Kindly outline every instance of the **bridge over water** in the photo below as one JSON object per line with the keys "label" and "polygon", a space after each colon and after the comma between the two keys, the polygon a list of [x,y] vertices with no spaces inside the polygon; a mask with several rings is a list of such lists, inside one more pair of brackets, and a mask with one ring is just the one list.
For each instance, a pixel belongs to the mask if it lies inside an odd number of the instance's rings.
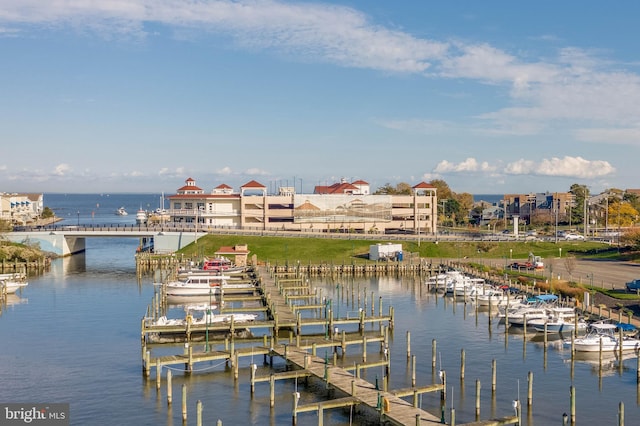
{"label": "bridge over water", "polygon": [[81,225],[75,226],[58,226],[54,225],[42,227],[23,228],[17,231],[2,235],[10,241],[20,243],[38,243],[41,249],[62,256],[66,256],[86,251],[86,238],[130,238],[140,240],[140,245],[144,247],[153,247],[155,252],[173,252],[193,242],[207,233],[203,230],[199,230],[194,227],[178,226],[114,225]]}

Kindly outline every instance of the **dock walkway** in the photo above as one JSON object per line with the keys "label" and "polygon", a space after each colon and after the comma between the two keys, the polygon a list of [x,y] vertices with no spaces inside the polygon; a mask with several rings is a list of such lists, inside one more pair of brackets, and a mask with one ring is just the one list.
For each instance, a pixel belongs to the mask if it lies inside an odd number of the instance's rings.
{"label": "dock walkway", "polygon": [[[325,359],[312,355],[305,351],[295,347],[280,345],[272,349],[274,353],[284,358],[309,374],[326,381],[328,385],[351,397],[334,403],[328,401],[302,406],[295,404],[294,417],[299,413],[303,412],[320,410],[327,408],[358,404],[362,404],[372,409],[380,412],[381,420],[398,425],[417,425],[442,424],[441,419],[398,397],[394,393],[377,389],[375,385],[349,372],[343,368],[327,364]],[[429,391],[442,391],[442,385],[434,385],[427,388],[415,388],[415,393],[423,393]]]}

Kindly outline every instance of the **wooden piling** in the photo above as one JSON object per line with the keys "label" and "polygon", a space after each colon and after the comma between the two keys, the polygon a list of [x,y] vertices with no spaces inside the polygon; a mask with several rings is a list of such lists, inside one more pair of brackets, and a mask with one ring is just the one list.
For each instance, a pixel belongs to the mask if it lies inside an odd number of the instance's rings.
{"label": "wooden piling", "polygon": [[182,387],[182,418],[183,422],[186,422],[187,418],[187,389],[185,384],[183,384]]}
{"label": "wooden piling", "polygon": [[574,386],[570,386],[570,422],[572,426],[576,425],[576,391]]}
{"label": "wooden piling", "polygon": [[411,336],[410,331],[407,331],[406,335],[407,337],[407,359],[408,361],[411,357]]}
{"label": "wooden piling", "polygon": [[533,392],[533,372],[529,370],[528,375],[528,391],[527,404],[529,408],[532,406]]}
{"label": "wooden piling", "polygon": [[435,370],[436,366],[437,352],[436,348],[437,344],[436,339],[432,339],[432,355],[431,364],[432,370]]}
{"label": "wooden piling", "polygon": [[480,399],[481,384],[479,379],[476,379],[476,385],[475,389],[476,389],[475,410],[475,415],[477,421],[480,418],[481,398]]}
{"label": "wooden piling", "polygon": [[412,386],[415,387],[416,383],[416,355],[412,356]]}
{"label": "wooden piling", "polygon": [[198,400],[196,406],[196,425],[198,426],[202,426],[202,404],[201,400]]}
{"label": "wooden piling", "polygon": [[496,361],[494,358],[492,361],[492,386],[491,384],[492,393],[495,393],[496,389],[496,385],[497,369]]}
{"label": "wooden piling", "polygon": [[172,404],[172,374],[171,370],[167,370],[167,404],[170,405]]}
{"label": "wooden piling", "polygon": [[463,349],[461,349],[461,355],[460,374],[460,380],[464,380],[465,372],[465,350]]}

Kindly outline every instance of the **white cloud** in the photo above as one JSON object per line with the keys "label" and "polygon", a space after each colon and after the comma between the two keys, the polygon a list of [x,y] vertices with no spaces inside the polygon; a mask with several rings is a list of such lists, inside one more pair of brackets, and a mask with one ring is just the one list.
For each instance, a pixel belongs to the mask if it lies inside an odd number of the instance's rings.
{"label": "white cloud", "polygon": [[54,168],[53,174],[59,176],[64,176],[68,174],[71,170],[71,167],[67,164],[63,163],[58,165]]}
{"label": "white cloud", "polygon": [[444,173],[448,173],[453,172],[457,173],[464,172],[491,172],[495,170],[495,166],[491,166],[488,162],[483,162],[479,163],[476,159],[472,158],[468,158],[463,161],[457,164],[444,160],[442,161],[435,167],[434,172],[439,174]]}
{"label": "white cloud", "polygon": [[223,168],[216,171],[217,174],[227,176],[232,174],[232,170],[231,168],[227,166],[228,167],[223,167]]}
{"label": "white cloud", "polygon": [[609,175],[615,172],[615,168],[606,161],[596,160],[587,160],[581,157],[574,157],[566,156],[562,158],[555,157],[548,159],[544,159],[538,163],[528,160],[522,159],[507,165],[504,170],[505,174],[522,175],[555,176],[565,177],[584,178],[595,178]]}
{"label": "white cloud", "polygon": [[120,37],[125,34],[138,38],[145,37],[144,24],[150,22],[186,29],[193,29],[230,35],[241,45],[251,48],[273,48],[283,52],[289,52],[301,57],[311,57],[345,66],[367,68],[398,72],[423,72],[431,65],[430,61],[441,56],[447,48],[447,43],[419,39],[403,32],[391,30],[369,22],[367,16],[349,7],[311,3],[296,4],[270,0],[189,2],[174,0],[100,0],[43,2],[39,0],[23,0],[19,2],[0,0],[0,22],[37,25],[44,27],[65,25],[83,30],[91,30],[105,37]]}
{"label": "white cloud", "polygon": [[511,175],[522,175],[568,177],[592,179],[610,175],[617,170],[606,161],[598,160],[587,160],[581,157],[574,157],[566,156],[562,158],[555,157],[548,159],[543,159],[538,162],[532,160],[522,159],[506,164],[503,168],[484,162],[479,162],[473,158],[468,158],[459,163],[453,163],[446,160],[441,161],[434,169],[433,173],[438,176],[445,174],[464,174],[485,173],[492,176]]}

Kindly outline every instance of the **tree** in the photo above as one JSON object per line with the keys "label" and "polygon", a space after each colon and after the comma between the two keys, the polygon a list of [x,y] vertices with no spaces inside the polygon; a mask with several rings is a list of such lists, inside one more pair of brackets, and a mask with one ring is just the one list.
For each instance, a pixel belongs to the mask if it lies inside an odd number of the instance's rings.
{"label": "tree", "polygon": [[387,183],[381,187],[377,189],[374,193],[374,195],[410,195],[412,192],[412,187],[408,183],[402,182],[393,187],[390,183]]}
{"label": "tree", "polygon": [[437,196],[439,200],[450,199],[454,198],[454,194],[447,183],[443,180],[439,179],[435,179],[428,183],[433,186],[437,189]]}
{"label": "tree", "polygon": [[575,256],[574,256],[569,255],[565,257],[564,262],[565,268],[569,274],[569,281],[572,281],[572,275],[577,265],[577,264]]}
{"label": "tree", "polygon": [[43,212],[42,210],[41,217],[44,219],[51,218],[55,216],[55,213],[48,207],[44,207]]}
{"label": "tree", "polygon": [[574,204],[571,206],[570,217],[570,223],[576,225],[583,224],[585,217],[584,212],[585,202],[589,195],[589,190],[587,186],[578,184],[573,184],[570,188],[569,192],[573,194],[575,198]]}
{"label": "tree", "polygon": [[620,237],[620,242],[625,245],[629,246],[636,250],[640,249],[640,229],[636,228],[630,228],[623,233]]}

